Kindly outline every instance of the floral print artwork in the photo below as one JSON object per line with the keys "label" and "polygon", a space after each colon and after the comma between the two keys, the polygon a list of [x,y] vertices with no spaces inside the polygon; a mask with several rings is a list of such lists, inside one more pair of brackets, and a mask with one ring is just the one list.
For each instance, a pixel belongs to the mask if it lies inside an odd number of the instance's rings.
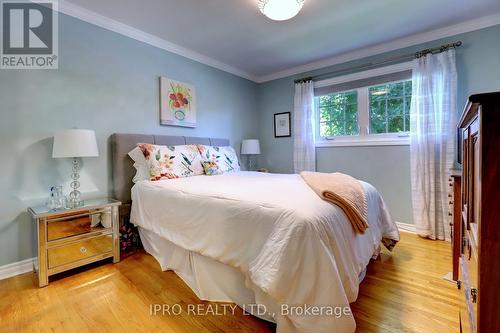
{"label": "floral print artwork", "polygon": [[169,105],[170,109],[172,109],[174,113],[174,117],[178,120],[184,120],[187,112],[191,111],[191,104],[192,98],[190,89],[183,85],[178,83],[174,83],[170,82],[169,97]]}
{"label": "floral print artwork", "polygon": [[172,79],[164,77],[160,77],[160,102],[161,106],[160,110],[160,123],[163,125],[190,127],[196,127],[196,94],[195,87],[187,83],[176,81]]}
{"label": "floral print artwork", "polygon": [[198,175],[202,175],[204,172],[202,164],[202,158],[196,145],[162,146],[147,144],[139,144],[138,146],[141,150],[149,166],[150,180],[154,181],[164,179],[171,179],[187,177]]}

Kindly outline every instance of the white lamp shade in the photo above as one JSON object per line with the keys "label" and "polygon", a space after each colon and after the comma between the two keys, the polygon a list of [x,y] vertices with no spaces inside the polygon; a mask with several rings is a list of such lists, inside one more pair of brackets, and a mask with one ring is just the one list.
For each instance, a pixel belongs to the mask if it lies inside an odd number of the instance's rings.
{"label": "white lamp shade", "polygon": [[248,139],[242,141],[241,154],[248,155],[255,155],[260,154],[260,145],[259,140],[255,139]]}
{"label": "white lamp shade", "polygon": [[93,130],[76,129],[70,129],[68,130],[63,130],[56,132],[54,138],[52,158],[57,158],[91,157],[98,157],[98,150],[95,133]]}

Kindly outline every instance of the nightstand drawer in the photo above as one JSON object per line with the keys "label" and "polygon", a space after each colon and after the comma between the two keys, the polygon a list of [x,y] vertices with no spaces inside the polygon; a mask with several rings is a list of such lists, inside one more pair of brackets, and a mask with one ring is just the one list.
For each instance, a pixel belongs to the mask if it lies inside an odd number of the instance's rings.
{"label": "nightstand drawer", "polygon": [[[88,216],[72,217],[72,216],[77,214],[63,214],[54,216],[53,220],[55,221],[48,220],[47,227],[47,240],[50,241],[72,236],[90,232],[91,230],[91,217],[87,215]],[[89,212],[78,212],[78,215],[84,214]]]}
{"label": "nightstand drawer", "polygon": [[89,258],[100,254],[111,253],[113,249],[113,234],[105,235],[86,239],[73,243],[48,249],[48,268],[50,269],[62,265],[74,262],[83,259]]}
{"label": "nightstand drawer", "polygon": [[[81,211],[70,214],[61,214],[55,215],[49,219],[47,219],[47,241],[52,241],[87,233],[94,231],[102,231],[105,227],[110,228],[111,226],[111,209],[107,208],[108,209],[85,211]],[[90,227],[93,223],[97,227]]]}

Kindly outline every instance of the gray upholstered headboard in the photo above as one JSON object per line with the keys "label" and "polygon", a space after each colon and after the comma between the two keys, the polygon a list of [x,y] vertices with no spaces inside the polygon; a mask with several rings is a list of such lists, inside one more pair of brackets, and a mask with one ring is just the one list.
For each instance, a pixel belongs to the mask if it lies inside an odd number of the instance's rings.
{"label": "gray upholstered headboard", "polygon": [[112,173],[113,195],[115,199],[119,200],[124,204],[129,204],[131,201],[131,189],[133,185],[132,180],[135,174],[132,159],[128,156],[128,152],[135,148],[137,143],[147,143],[163,145],[203,144],[217,146],[228,146],[230,143],[228,139],[206,138],[175,136],[136,134],[124,134],[116,133],[111,136],[112,168]]}

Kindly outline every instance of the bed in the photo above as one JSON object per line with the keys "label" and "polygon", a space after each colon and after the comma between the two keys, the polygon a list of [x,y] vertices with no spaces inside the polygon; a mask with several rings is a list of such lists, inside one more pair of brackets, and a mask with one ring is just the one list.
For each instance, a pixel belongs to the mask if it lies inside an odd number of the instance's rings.
{"label": "bed", "polygon": [[298,175],[273,174],[243,171],[214,176],[198,176],[152,182],[144,181],[132,184],[134,170],[127,154],[138,143],[149,143],[169,145],[188,144],[229,145],[229,140],[222,139],[123,134],[114,134],[111,139],[113,158],[113,190],[116,197],[131,207],[130,220],[138,227],[145,250],[158,260],[163,270],[174,270],[196,294],[201,300],[234,302],[246,311],[266,320],[277,322],[277,332],[355,332],[355,322],[348,305],[357,299],[359,286],[371,258],[379,254],[382,239],[399,240],[399,234],[380,195],[371,184],[362,183],[367,195],[369,228],[364,234],[355,234],[344,213],[336,206],[321,200]]}

